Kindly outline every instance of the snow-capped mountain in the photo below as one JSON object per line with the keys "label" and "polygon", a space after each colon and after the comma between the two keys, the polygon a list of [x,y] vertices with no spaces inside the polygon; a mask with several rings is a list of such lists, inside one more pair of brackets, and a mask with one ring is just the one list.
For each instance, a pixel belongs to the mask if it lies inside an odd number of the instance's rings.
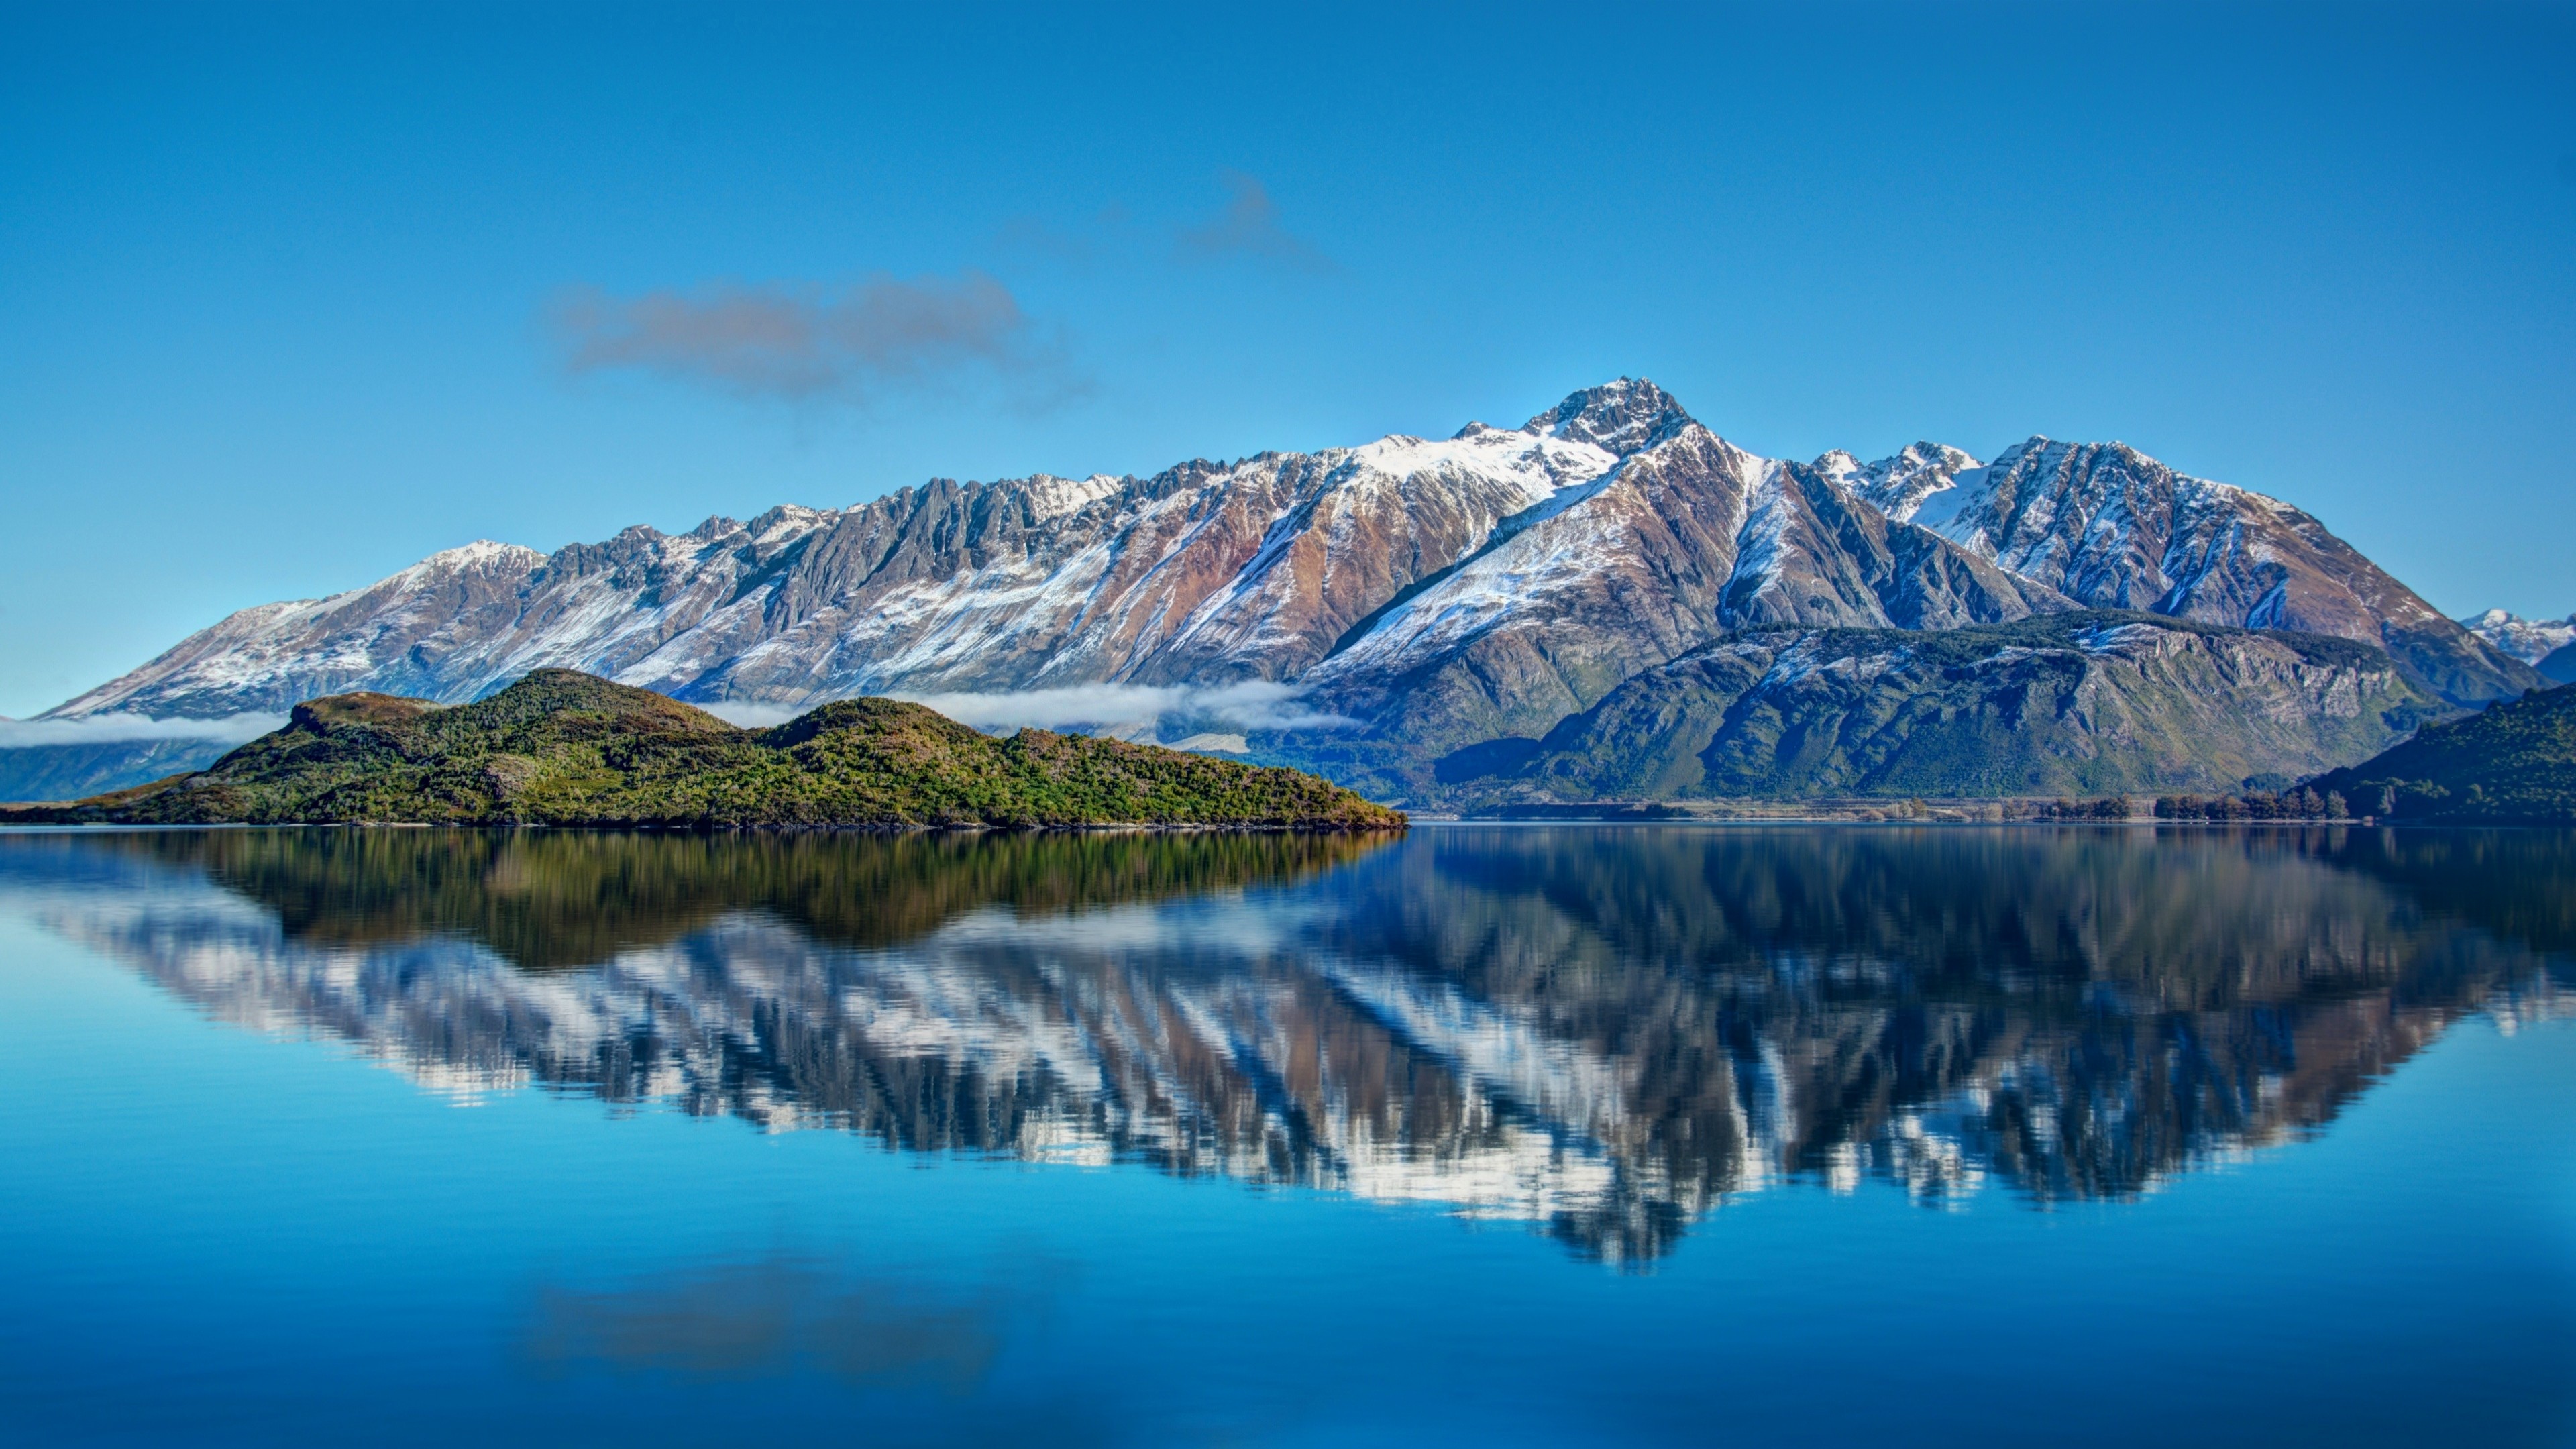
{"label": "snow-capped mountain", "polygon": [[679,536],[641,527],[549,555],[488,541],[439,554],[363,590],[245,610],[45,716],[225,717],[361,687],[451,701],[475,698],[538,666],[573,667],[704,703],[786,711],[858,693],[1166,696],[1239,687],[1306,696],[1305,715],[1356,721],[1363,738],[1418,755],[1504,736],[1536,737],[1637,674],[1750,625],[1944,629],[2087,606],[2137,609],[2215,623],[2333,633],[2386,649],[2413,680],[2460,704],[2519,693],[2539,677],[2428,605],[2301,511],[2248,491],[2179,473],[2120,444],[2021,443],[1985,466],[1962,450],[1927,441],[1872,464],[1835,452],[1808,464],[1757,456],[1712,433],[1651,382],[1627,379],[1579,392],[1515,430],[1472,424],[1444,441],[1394,435],[1360,447],[1182,464],[1150,478],[1037,476],[979,484],[940,479],[844,510],[777,507],[747,522],[716,517]]}
{"label": "snow-capped mountain", "polygon": [[842,511],[778,507],[746,523],[716,517],[677,537],[641,526],[551,555],[487,542],[445,552],[366,589],[317,601],[246,609],[130,674],[57,707],[48,718],[111,712],[214,717],[357,687],[462,701],[540,666],[573,667],[689,699],[799,706],[860,693],[1025,690],[1108,682],[1151,684],[1291,678],[1322,656],[1341,633],[1404,587],[1479,545],[1498,525],[1604,473],[1618,460],[1578,418],[1563,426],[1472,430],[1446,442],[1393,436],[1360,448],[1184,464],[1149,479],[1035,477],[977,485],[940,480]]}
{"label": "snow-capped mountain", "polygon": [[1374,697],[1387,679],[1498,653],[1552,659],[1553,685],[1506,692],[1505,717],[1533,720],[1745,620],[1924,625],[2019,616],[2058,601],[1925,533],[1897,525],[1811,469],[1756,457],[1714,436],[1651,383],[1623,381],[1577,394],[1517,430],[1473,424],[1446,441],[1394,436],[1357,448],[1185,464],[1148,479],[1035,477],[977,485],[940,480],[847,510],[774,509],[746,523],[718,517],[675,537],[642,526],[549,556],[492,542],[446,551],[362,591],[242,611],[134,672],[48,712],[65,719],[109,712],[215,717],[358,687],[458,701],[541,666],[574,667],[693,700],[795,707],[862,692],[1022,691],[1097,684],[1175,685],[1299,679],[1346,644],[1328,676]]}
{"label": "snow-capped mountain", "polygon": [[2564,619],[2527,620],[2502,609],[2491,609],[2459,622],[2499,652],[2530,665],[2556,683],[2576,682],[2576,613]]}
{"label": "snow-capped mountain", "polygon": [[1620,419],[1621,436],[1640,445],[1598,477],[1509,522],[1462,562],[1393,603],[1301,680],[1340,708],[1420,746],[1451,748],[1505,735],[1531,736],[1594,702],[1627,677],[1745,625],[1779,623],[1939,629],[2069,607],[2054,590],[2016,577],[1924,530],[1892,520],[1813,468],[1750,454],[1708,431],[1651,383],[1623,383],[1578,394],[1530,426],[1555,428],[1596,415]]}
{"label": "snow-capped mountain", "polygon": [[1817,458],[1812,467],[1892,518],[1909,519],[1927,496],[1950,487],[1960,474],[1984,466],[1960,448],[1920,441],[1889,458],[1865,464],[1846,451],[1836,450]]}
{"label": "snow-capped mountain", "polygon": [[2034,436],[1981,468],[1957,470],[1948,480],[1886,491],[1891,514],[1923,524],[1982,556],[2089,606],[2139,610],[2211,623],[2333,634],[2380,646],[2436,691],[2462,704],[2517,694],[2531,685],[2502,658],[2303,511],[2249,490],[2181,473],[2120,443],[2075,444]]}

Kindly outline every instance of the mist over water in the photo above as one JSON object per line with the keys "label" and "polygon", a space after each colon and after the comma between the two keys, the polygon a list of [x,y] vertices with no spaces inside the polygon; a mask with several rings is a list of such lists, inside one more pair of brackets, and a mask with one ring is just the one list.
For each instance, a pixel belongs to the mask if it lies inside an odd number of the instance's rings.
{"label": "mist over water", "polygon": [[[2175,1250],[2174,1190],[2208,1174],[2298,1202],[2312,1172],[2440,1176],[2438,1152],[2343,1123],[2406,1085],[2454,1033],[2566,1081],[2576,984],[2576,837],[2564,833],[1893,828],[1458,827],[1390,839],[1266,835],[688,835],[380,830],[23,833],[0,837],[0,913],[56,953],[0,957],[20,993],[42,972],[149,985],[113,1014],[187,1008],[152,1031],[240,1065],[215,1085],[164,1084],[210,1114],[307,1110],[337,1169],[309,1169],[320,1199],[462,1121],[499,1121],[620,1167],[603,1183],[618,1222],[653,1220],[669,1173],[747,1195],[671,1238],[618,1228],[615,1264],[546,1268],[506,1313],[459,1313],[447,1332],[515,1345],[488,1409],[529,1414],[567,1385],[650,1380],[683,1417],[739,1404],[710,1381],[790,1383],[800,1415],[894,1396],[925,1432],[1025,1423],[1045,1347],[1104,1324],[1187,1359],[1170,1323],[1119,1315],[1129,1293],[1181,1294],[1191,1323],[1271,1367],[1202,1367],[1203,1429],[1288,1443],[1322,1423],[1416,1423],[1425,1405],[1384,1385],[1358,1420],[1265,1397],[1332,1353],[1282,1326],[1302,1297],[1251,1268],[1285,1254],[1332,1282],[1340,1311],[1382,1321],[1421,1312],[1421,1288],[1352,1275],[1398,1243],[1455,1307],[1572,1293],[1572,1313],[1683,1312],[1677,1340],[1721,1348],[1720,1305],[1760,1302],[1792,1339],[1856,1286],[1814,1252],[1916,1252],[1930,1280],[1980,1272],[2028,1307],[2075,1284],[2014,1290],[2005,1254],[2041,1253],[2064,1213],[2141,1262]],[[169,1099],[120,1088],[40,1160],[39,1186],[143,1152]],[[534,1168],[450,1143],[431,1187],[382,1211],[432,1225]],[[1581,1438],[1656,1442],[1675,1435],[1603,1412],[1586,1390],[1494,1382]],[[871,1256],[884,1233],[837,1217],[964,1195],[977,1204],[952,1222],[905,1220],[906,1252]],[[1116,1395],[1089,1406],[1104,1442],[1168,1442],[1177,1419]],[[2493,1405],[2524,1432],[2565,1425],[2566,1392],[2529,1383]],[[2561,1310],[2529,1318],[2494,1366],[2576,1344]],[[793,1156],[802,1189],[737,1159],[758,1141],[851,1145]],[[39,1249],[61,1225],[28,1205],[6,1210],[0,1246]],[[2498,1215],[2493,1162],[2450,1188],[2462,1211]],[[2029,1366],[2118,1382],[2156,1355]],[[2355,1203],[2332,1195],[2315,1231],[2369,1243]],[[1602,1352],[1525,1322],[1521,1347],[1553,1343],[1561,1370]],[[2293,1320],[2335,1297],[2275,1283],[2263,1291]],[[555,1243],[565,1224],[538,1190],[519,1230]],[[1108,1228],[1103,1191],[1158,1227],[1141,1240]],[[2200,1224],[2213,1262],[2260,1216]],[[1899,1273],[1873,1313],[1931,1313]],[[1715,1388],[1663,1381],[1656,1400],[1678,1415]],[[404,1085],[354,1117],[336,1103],[386,1077]],[[2076,1270],[2107,1301],[2135,1288],[2100,1264]],[[2509,1133],[2450,1142],[2517,1161]],[[1253,1274],[1211,1301],[1179,1283]],[[2202,1311],[2227,1312],[2235,1291],[2201,1286]],[[1939,1422],[1986,1424],[1963,1398]],[[748,1236],[710,1249],[711,1221]],[[708,1119],[681,1139],[653,1121]],[[120,1049],[105,1017],[92,1057]],[[301,1087],[259,1080],[295,1062]],[[1994,1424],[1963,1442],[2018,1442]]]}

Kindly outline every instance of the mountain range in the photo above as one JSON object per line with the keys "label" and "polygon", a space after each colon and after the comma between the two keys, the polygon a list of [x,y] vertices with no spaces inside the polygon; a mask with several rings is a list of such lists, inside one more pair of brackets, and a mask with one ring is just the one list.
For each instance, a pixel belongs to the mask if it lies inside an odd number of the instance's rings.
{"label": "mountain range", "polygon": [[2527,620],[2499,608],[2459,621],[2501,653],[2529,664],[2555,683],[2576,683],[2576,614],[2557,620]]}
{"label": "mountain range", "polygon": [[[1756,456],[1716,435],[1650,382],[1625,379],[1578,392],[1516,429],[1471,423],[1451,437],[1181,464],[1150,477],[937,480],[839,511],[785,506],[671,535],[644,526],[549,554],[491,541],[448,550],[361,590],[243,610],[40,717],[43,722],[273,720],[304,699],[361,690],[463,703],[540,668],[578,668],[759,724],[853,695],[912,697],[971,724],[1075,727],[1316,767],[1384,797],[1424,805],[1456,794],[1671,791],[1983,793],[2057,790],[2082,777],[2144,789],[2234,787],[2244,776],[2309,773],[2365,759],[2430,719],[2543,685],[2518,635],[2450,620],[2303,511],[2247,490],[2180,473],[2123,445],[2027,439],[1985,464],[1958,448],[1923,442],[1871,464],[1837,451],[1807,463]],[[2003,731],[2044,723],[2016,770],[1875,767],[1931,716],[1954,723],[1964,711]],[[7,751],[0,796],[42,773],[59,797],[193,764],[162,737],[130,764],[101,744]],[[1872,703],[1796,704],[1827,682],[1866,678]],[[1697,703],[1638,712],[1694,677]],[[1761,708],[1787,723],[1775,732],[1728,720]],[[2062,615],[2062,627],[2024,636],[2013,627]],[[1568,764],[1571,730],[1595,764]],[[1682,769],[1714,750],[1737,763]]]}

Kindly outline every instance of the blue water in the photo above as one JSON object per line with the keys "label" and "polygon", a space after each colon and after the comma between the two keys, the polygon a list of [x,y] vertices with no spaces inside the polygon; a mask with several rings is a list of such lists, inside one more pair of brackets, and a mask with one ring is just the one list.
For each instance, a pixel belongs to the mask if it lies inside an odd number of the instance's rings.
{"label": "blue water", "polygon": [[2542,834],[1641,827],[1421,829],[1396,844],[1124,838],[721,840],[360,831],[0,835],[0,1440],[12,1443],[677,1443],[1528,1444],[2576,1444],[2576,839]]}

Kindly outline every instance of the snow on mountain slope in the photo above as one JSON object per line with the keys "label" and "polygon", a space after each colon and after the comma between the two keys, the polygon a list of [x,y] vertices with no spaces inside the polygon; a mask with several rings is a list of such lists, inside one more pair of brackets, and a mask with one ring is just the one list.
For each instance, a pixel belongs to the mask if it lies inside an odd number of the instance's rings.
{"label": "snow on mountain slope", "polygon": [[1649,383],[1621,383],[1569,399],[1568,410],[1655,414],[1652,426],[1625,421],[1618,436],[1646,442],[1591,485],[1569,489],[1500,528],[1485,549],[1391,607],[1301,680],[1332,706],[1425,747],[1447,748],[1507,734],[1532,735],[1592,703],[1627,677],[1741,626],[1771,623],[1927,628],[2012,619],[2067,606],[2053,591],[2026,583],[1927,532],[1889,519],[1824,473],[1802,465],[1757,457],[1716,436]]}
{"label": "snow on mountain slope", "polygon": [[717,517],[677,537],[638,525],[599,545],[573,545],[551,556],[491,543],[445,552],[371,587],[321,600],[263,606],[233,615],[131,674],[58,707],[49,718],[113,711],[198,716],[278,709],[313,695],[364,688],[449,700],[470,699],[538,666],[574,667],[695,700],[801,705],[860,692],[1003,691],[1106,681],[1271,679],[1294,674],[1396,590],[1474,548],[1499,520],[1605,471],[1616,459],[1596,442],[1548,430],[1471,428],[1452,440],[1391,437],[1361,448],[1184,465],[1147,480],[1037,477],[978,485],[940,480],[847,510],[774,509],[747,524]]}
{"label": "snow on mountain slope", "polygon": [[2564,619],[2527,620],[2502,609],[2489,609],[2478,615],[2456,621],[2506,655],[2535,666],[2550,655],[2576,643],[2576,613]]}
{"label": "snow on mountain slope", "polygon": [[2142,610],[2212,623],[2326,633],[2384,646],[2423,683],[2460,704],[2517,695],[2538,682],[2528,669],[2489,648],[2302,511],[2248,490],[2178,472],[2122,444],[2072,444],[2034,436],[1984,467],[1960,472],[1950,484],[1922,492],[1905,515],[1982,556],[2090,606]]}
{"label": "snow on mountain slope", "polygon": [[1892,518],[1907,521],[1927,496],[1949,488],[1960,474],[1984,466],[1963,450],[1931,442],[1916,442],[1892,457],[1864,465],[1848,452],[1836,450],[1821,456],[1811,466],[1819,473]]}
{"label": "snow on mountain slope", "polygon": [[47,711],[40,719],[66,719],[127,712],[158,718],[218,718],[246,712],[279,712],[299,700],[355,687],[414,693],[405,687],[425,662],[477,647],[512,622],[517,592],[545,557],[531,549],[484,541],[444,551],[363,589],[312,601],[274,603],[242,610],[186,639],[142,668]]}
{"label": "snow on mountain slope", "polygon": [[2502,609],[2492,609],[2460,623],[2501,653],[2528,664],[2552,684],[2576,683],[2576,613],[2563,620],[2525,620]]}

